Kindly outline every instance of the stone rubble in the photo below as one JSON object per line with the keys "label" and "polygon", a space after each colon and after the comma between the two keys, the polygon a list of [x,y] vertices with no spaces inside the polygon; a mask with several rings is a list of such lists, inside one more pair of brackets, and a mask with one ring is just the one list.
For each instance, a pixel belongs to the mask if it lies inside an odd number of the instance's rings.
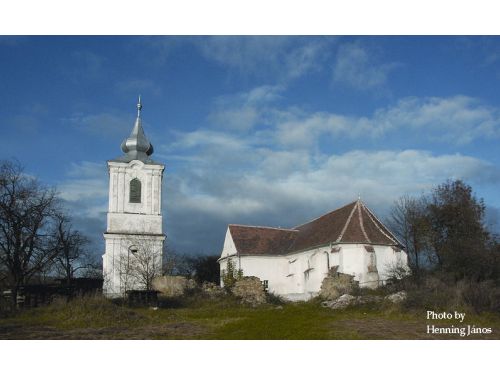
{"label": "stone rubble", "polygon": [[376,303],[380,303],[385,300],[395,304],[403,302],[406,298],[406,291],[400,291],[400,292],[389,295],[385,297],[379,296],[368,295],[364,296],[354,296],[349,294],[345,294],[333,300],[327,300],[322,302],[322,306],[330,308],[334,310],[343,309],[352,306],[357,306],[367,304]]}
{"label": "stone rubble", "polygon": [[405,301],[407,297],[407,293],[404,291],[399,291],[399,292],[386,296],[385,299],[393,303],[401,303]]}
{"label": "stone rubble", "polygon": [[231,291],[233,295],[241,299],[241,303],[250,304],[254,306],[266,303],[266,296],[261,280],[257,277],[251,276],[249,277],[244,277],[241,279],[236,281],[234,286],[232,287]]}
{"label": "stone rubble", "polygon": [[202,292],[212,298],[216,298],[227,294],[225,290],[218,285],[212,282],[203,282],[201,286],[201,288]]}
{"label": "stone rubble", "polygon": [[354,280],[354,276],[347,274],[336,272],[336,270],[332,269],[328,276],[323,279],[319,295],[322,299],[329,300],[333,300],[338,298],[342,295],[347,294],[352,294],[358,287],[358,283]]}

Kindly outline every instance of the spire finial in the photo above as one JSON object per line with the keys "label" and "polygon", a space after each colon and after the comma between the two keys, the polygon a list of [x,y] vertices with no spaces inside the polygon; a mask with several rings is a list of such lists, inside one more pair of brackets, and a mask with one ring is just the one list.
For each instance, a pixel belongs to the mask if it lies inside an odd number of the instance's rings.
{"label": "spire finial", "polygon": [[138,113],[137,111],[137,116],[139,119],[141,111],[142,107],[141,100],[141,95],[139,95],[138,100],[137,107]]}

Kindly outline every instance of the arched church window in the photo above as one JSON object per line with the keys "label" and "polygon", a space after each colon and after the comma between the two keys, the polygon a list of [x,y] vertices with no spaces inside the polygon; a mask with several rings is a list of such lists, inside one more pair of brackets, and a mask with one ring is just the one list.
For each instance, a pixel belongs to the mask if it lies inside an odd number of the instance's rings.
{"label": "arched church window", "polygon": [[141,203],[141,183],[139,179],[135,178],[130,181],[129,203]]}

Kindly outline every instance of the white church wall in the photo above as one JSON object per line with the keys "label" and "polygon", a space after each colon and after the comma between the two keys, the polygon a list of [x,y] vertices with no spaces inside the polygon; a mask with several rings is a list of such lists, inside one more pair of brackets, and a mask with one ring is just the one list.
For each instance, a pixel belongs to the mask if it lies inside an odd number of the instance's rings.
{"label": "white church wall", "polygon": [[328,273],[327,267],[329,262],[329,255],[326,253],[329,251],[329,247],[324,247],[320,248],[314,249],[300,253],[294,254],[294,258],[296,258],[298,267],[295,279],[297,283],[300,287],[299,291],[307,296],[314,296],[319,292],[322,281]]}
{"label": "white church wall", "polygon": [[227,269],[227,260],[231,258],[236,268],[241,268],[244,276],[255,276],[268,281],[269,291],[292,300],[307,300],[319,293],[323,279],[328,275],[328,271],[331,267],[338,266],[338,272],[353,275],[355,280],[359,282],[361,287],[376,287],[387,280],[387,272],[396,264],[407,265],[407,257],[405,251],[396,251],[390,246],[371,245],[368,252],[365,244],[338,244],[333,247],[327,246],[296,253],[281,256],[261,255],[239,255],[228,227],[220,260],[221,273]]}
{"label": "white church wall", "polygon": [[[149,250],[159,255],[159,260],[161,268],[161,254],[163,250],[163,243],[165,238],[162,233],[161,198],[161,189],[163,165],[153,164],[146,164],[138,160],[127,162],[108,161],[109,177],[109,205],[107,219],[107,229],[104,235],[105,241],[105,253],[103,257],[103,271],[105,280],[104,291],[105,295],[112,297],[123,296],[124,290],[144,289],[137,281],[137,277],[126,277],[125,283],[123,273],[123,258],[131,255],[130,250],[131,243],[141,241],[148,244]],[[136,177],[141,183],[140,203],[130,203],[130,183]]]}
{"label": "white church wall", "polygon": [[356,281],[363,282],[363,275],[365,272],[365,261],[366,251],[364,245],[354,244],[339,244],[340,250],[340,255],[341,261],[339,267],[339,272],[348,274],[353,275]]}
{"label": "white church wall", "polygon": [[[106,250],[103,259],[104,293],[109,297],[123,297],[126,290],[131,290],[144,289],[144,284],[141,279],[140,275],[134,274],[135,270],[145,271],[141,267],[148,267],[160,271],[163,252],[163,243],[165,238],[163,235],[157,236],[145,236],[114,234],[105,234],[106,246]],[[136,264],[138,258],[144,263],[142,266]],[[131,251],[135,249],[138,253]]]}
{"label": "white church wall", "polygon": [[[108,166],[110,178],[109,195],[109,212],[114,213],[137,213],[149,215],[161,215],[161,186],[163,169],[163,165],[153,164],[146,164],[138,160],[133,160],[127,163],[108,161]],[[130,181],[135,178],[141,180],[141,203],[129,203],[129,191]]]}
{"label": "white church wall", "polygon": [[[232,254],[231,258],[237,268],[241,266],[244,276],[257,276],[263,281],[268,279],[269,291],[292,300],[307,300],[319,293],[323,279],[328,275],[328,267],[339,266],[339,272],[353,275],[355,280],[359,282],[361,287],[376,287],[388,277],[385,273],[393,263],[400,262],[406,264],[406,253],[402,251],[395,251],[389,246],[373,246],[375,252],[369,253],[363,244],[345,244],[337,245],[339,251],[331,251],[330,245],[323,247],[284,256],[245,255],[237,256],[232,239],[226,236],[226,254]],[[369,267],[375,258],[377,272],[369,272]],[[225,270],[227,266],[227,257],[221,260],[221,270]]]}
{"label": "white church wall", "polygon": [[263,281],[268,280],[269,292],[279,294],[287,293],[289,288],[287,287],[289,282],[286,277],[288,269],[288,263],[286,259],[282,257],[260,256],[240,256],[241,266],[244,276],[257,276]]}
{"label": "white church wall", "polygon": [[107,224],[108,232],[115,233],[128,233],[126,234],[134,233],[145,234],[143,233],[162,234],[162,217],[158,215],[130,215],[130,213],[109,213],[107,219]]}
{"label": "white church wall", "polygon": [[231,233],[229,227],[226,232],[226,234],[222,252],[221,254],[221,258],[223,258],[237,253],[236,247],[232,238]]}

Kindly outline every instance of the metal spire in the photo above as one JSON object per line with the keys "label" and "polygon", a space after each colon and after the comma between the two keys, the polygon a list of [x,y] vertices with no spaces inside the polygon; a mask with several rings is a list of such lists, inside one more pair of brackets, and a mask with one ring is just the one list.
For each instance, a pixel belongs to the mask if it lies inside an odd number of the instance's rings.
{"label": "metal spire", "polygon": [[141,99],[141,95],[139,94],[137,106],[137,117],[140,118],[140,116],[142,108]]}
{"label": "metal spire", "polygon": [[153,146],[146,137],[143,130],[142,125],[142,121],[140,117],[141,111],[142,109],[141,96],[139,95],[137,106],[137,117],[134,126],[130,135],[127,139],[124,140],[121,146],[122,151],[126,154],[121,158],[128,161],[133,160],[137,160],[146,161],[150,160],[149,157],[153,152]]}

